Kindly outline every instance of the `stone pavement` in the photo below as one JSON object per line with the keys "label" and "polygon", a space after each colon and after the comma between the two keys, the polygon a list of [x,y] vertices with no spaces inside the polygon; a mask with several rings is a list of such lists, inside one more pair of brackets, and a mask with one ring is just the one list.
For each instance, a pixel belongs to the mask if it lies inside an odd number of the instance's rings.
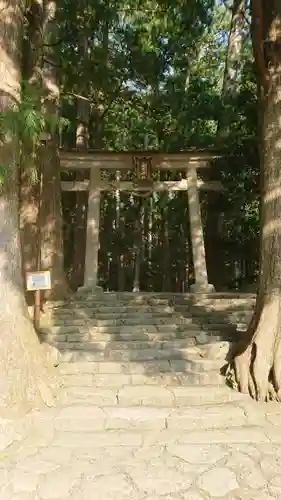
{"label": "stone pavement", "polygon": [[46,308],[46,324],[42,339],[57,347],[56,363],[62,386],[57,406],[27,416],[15,424],[0,419],[0,500],[239,500],[268,500],[281,497],[281,405],[274,403],[260,405],[226,387],[221,371],[232,340],[236,341],[240,321],[244,324],[251,315],[254,298],[246,296],[236,297],[230,295],[205,297],[184,296],[174,297],[149,294],[104,294],[99,297],[85,296]]}
{"label": "stone pavement", "polygon": [[143,405],[127,407],[91,404],[87,397],[78,399],[66,397],[57,406],[26,416],[17,426],[0,419],[0,500],[200,500],[214,499],[233,500],[267,500],[281,498],[281,405],[276,403],[258,404],[226,388],[195,387],[188,390],[190,395],[190,405],[168,407]]}

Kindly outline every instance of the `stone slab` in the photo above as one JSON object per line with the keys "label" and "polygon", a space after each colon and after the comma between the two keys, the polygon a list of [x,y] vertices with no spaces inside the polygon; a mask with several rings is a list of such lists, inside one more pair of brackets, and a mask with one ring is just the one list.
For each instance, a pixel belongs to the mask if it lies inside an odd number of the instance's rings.
{"label": "stone slab", "polygon": [[175,402],[176,406],[201,406],[217,404],[222,404],[231,401],[244,401],[248,398],[246,396],[231,390],[225,386],[219,386],[205,385],[207,386],[199,387],[188,386],[186,387],[177,387],[173,388],[173,393],[175,398]]}
{"label": "stone slab", "polygon": [[143,444],[143,435],[139,432],[130,432],[115,430],[108,430],[101,432],[70,432],[72,433],[67,432],[57,431],[53,441],[52,445],[61,448],[65,448],[74,450],[78,448],[99,448],[114,447],[118,446],[134,448],[138,449]]}
{"label": "stone slab", "polygon": [[11,420],[0,418],[0,453],[1,453],[15,442],[19,441],[22,437],[18,430],[18,426],[16,422]]}
{"label": "stone slab", "polygon": [[96,387],[96,383],[93,387],[85,387],[81,386],[68,388],[64,391],[63,396],[63,400],[67,405],[67,403],[78,404],[89,404],[102,407],[107,406],[111,406],[117,404],[117,390],[113,388],[113,383],[110,388],[106,387],[101,382],[101,387]]}
{"label": "stone slab", "polygon": [[206,430],[203,432],[197,431],[189,432],[185,432],[180,439],[180,444],[187,444],[191,443],[196,444],[222,444],[243,443],[249,444],[253,443],[260,444],[271,442],[269,438],[264,431],[263,428],[256,428],[248,426],[243,426],[245,427],[241,427],[226,429],[218,429]]}
{"label": "stone slab", "polygon": [[106,417],[107,415],[106,424],[107,429],[141,430],[166,429],[166,420],[171,411],[170,408],[139,407],[138,407],[109,407],[105,409]]}
{"label": "stone slab", "polygon": [[153,386],[127,386],[121,388],[118,392],[118,400],[120,405],[125,406],[139,406],[137,405],[173,407],[175,402],[173,391],[165,387]]}
{"label": "stone slab", "polygon": [[167,417],[167,429],[175,430],[180,429],[185,429],[188,431],[208,429],[212,429],[236,427],[247,425],[248,421],[242,408],[237,407],[233,404],[230,403],[223,406],[208,406],[204,408],[204,412],[202,412],[202,408],[198,408],[194,407],[190,408],[181,408],[177,410],[173,410]]}

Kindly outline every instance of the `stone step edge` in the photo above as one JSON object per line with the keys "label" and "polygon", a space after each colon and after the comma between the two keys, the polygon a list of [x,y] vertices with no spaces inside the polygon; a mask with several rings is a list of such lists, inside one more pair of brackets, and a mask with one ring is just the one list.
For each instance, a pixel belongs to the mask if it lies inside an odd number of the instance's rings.
{"label": "stone step edge", "polygon": [[117,298],[117,300],[129,300],[133,298],[136,300],[167,300],[190,300],[194,303],[202,301],[202,299],[208,299],[212,301],[221,300],[241,300],[245,299],[256,300],[256,294],[247,292],[218,292],[197,294],[191,293],[169,293],[157,292],[153,293],[149,292],[138,293],[130,292],[105,292],[101,295],[93,294],[86,294],[82,297],[74,294],[65,300],[61,300],[53,302],[48,300],[45,304],[45,307],[53,304],[60,305],[78,301],[82,302],[86,301],[90,301],[94,298],[97,303],[103,303]]}
{"label": "stone step edge", "polygon": [[117,345],[112,344],[103,346],[97,342],[88,342],[87,340],[84,342],[58,342],[53,344],[60,352],[71,351],[78,352],[82,351],[95,354],[105,354],[105,356],[112,354],[141,353],[147,352],[160,353],[160,355],[179,355],[180,357],[175,359],[180,359],[187,360],[180,355],[188,356],[190,360],[197,359],[200,361],[214,359],[225,359],[234,342],[222,340],[215,343],[206,343],[202,345],[198,344],[182,345],[165,345],[165,343],[159,344],[144,342],[145,345],[132,347],[128,344],[128,348],[124,347],[117,342],[116,343]]}
{"label": "stone step edge", "polygon": [[[188,384],[181,383],[186,379],[189,379],[193,377],[203,378],[206,374],[207,381],[203,385],[212,387],[221,386],[227,387],[224,376],[217,371],[213,370],[209,370],[208,372],[190,371],[176,371],[148,374],[140,372],[116,373],[116,374],[108,372],[97,372],[91,373],[86,371],[81,373],[73,372],[66,372],[61,369],[60,374],[62,387],[66,388],[69,387],[83,387],[88,390],[92,388],[97,390],[108,389],[116,389],[127,386],[140,387],[140,379],[142,379],[143,386],[155,387],[164,387],[172,389],[176,387],[193,387],[192,383]],[[209,383],[213,375],[217,380],[221,379],[224,384],[213,383],[215,382]],[[97,379],[101,379],[99,383],[97,383]],[[77,385],[79,381],[81,385]]]}
{"label": "stone step edge", "polygon": [[[206,384],[200,387],[195,387],[191,384],[182,386],[171,386],[159,385],[159,386],[152,384],[149,390],[153,390],[157,393],[158,390],[168,390],[174,391],[180,396],[182,395],[189,396],[190,400],[196,399],[204,402],[207,399],[220,397],[220,401],[222,396],[224,401],[243,401],[247,403],[252,403],[248,396],[235,390],[230,388],[226,385],[223,386],[214,384]],[[144,384],[137,384],[133,390],[130,384],[125,384],[121,387],[106,387],[106,389],[110,389],[114,391],[118,391],[122,390],[127,391],[131,394],[135,394],[136,390],[146,392],[148,386]],[[97,387],[92,385],[90,386],[82,386],[86,391],[97,390],[102,390],[104,387]],[[70,390],[81,389],[80,385],[75,386],[63,387]]]}
{"label": "stone step edge", "polygon": [[50,339],[45,339],[45,343],[53,346],[61,352],[71,350],[71,351],[100,352],[112,353],[127,352],[158,351],[162,353],[166,351],[184,353],[189,352],[192,354],[200,356],[200,358],[222,358],[222,352],[227,353],[230,351],[234,343],[232,340],[225,340],[219,339],[215,342],[209,342],[210,339],[205,339],[205,343],[197,343],[195,338],[177,339],[174,342],[169,340],[156,342],[150,341],[114,341],[110,344],[105,341],[83,340],[75,341],[67,340],[63,341]]}
{"label": "stone step edge", "polygon": [[65,387],[69,384],[69,386],[79,385],[90,388],[91,387],[102,388],[103,386],[108,388],[112,387],[135,386],[143,385],[152,387],[159,386],[167,387],[168,386],[176,387],[180,386],[185,387],[190,385],[183,383],[186,380],[197,378],[206,379],[205,385],[217,385],[209,381],[214,379],[224,381],[224,385],[227,386],[224,375],[222,375],[218,369],[202,370],[191,369],[182,370],[172,369],[169,371],[156,372],[136,371],[133,370],[121,372],[99,371],[91,372],[86,370],[82,372],[68,371],[63,368],[67,364],[75,366],[75,363],[67,361],[66,363],[62,362],[58,367],[60,376]]}
{"label": "stone step edge", "polygon": [[191,303],[193,304],[202,303],[202,301],[207,301],[207,303],[215,303],[218,301],[227,301],[231,303],[236,303],[256,300],[256,294],[246,293],[221,293],[217,292],[212,294],[172,294],[130,294],[105,294],[98,296],[90,293],[84,296],[74,295],[65,299],[56,301],[49,300],[45,302],[44,306],[47,307],[51,305],[59,306],[79,302],[93,302],[96,304],[116,304],[116,302],[132,305],[152,305],[161,303]]}
{"label": "stone step edge", "polygon": [[[127,372],[112,373],[105,371],[101,371],[92,373],[85,371],[80,374],[76,372],[68,372],[63,369],[64,362],[62,363],[59,371],[61,386],[65,388],[76,387],[83,387],[87,390],[95,389],[99,391],[103,389],[111,390],[126,387],[133,387],[137,388],[141,385],[150,388],[164,387],[173,389],[180,387],[199,387],[203,386],[218,387],[227,387],[225,376],[221,374],[219,370],[199,371],[192,370],[180,371],[172,370],[169,372],[150,373],[133,371]],[[68,365],[76,366],[75,363],[67,361]]]}
{"label": "stone step edge", "polygon": [[216,320],[204,321],[198,321],[197,318],[184,318],[178,317],[169,321],[158,322],[153,320],[149,322],[139,321],[134,321],[130,323],[125,319],[100,320],[90,319],[73,320],[73,314],[69,320],[63,320],[62,322],[50,321],[46,321],[44,326],[42,326],[41,330],[53,328],[59,329],[60,328],[75,329],[91,327],[92,328],[102,328],[106,327],[117,328],[129,326],[130,327],[157,328],[165,327],[166,328],[170,327],[173,328],[178,327],[190,329],[194,328],[196,330],[199,328],[234,328],[238,325],[248,324],[245,318],[237,318],[237,321],[229,318],[220,322]]}
{"label": "stone step edge", "polygon": [[[191,366],[198,367],[206,366],[206,369],[201,371],[210,371],[209,365],[214,364],[218,370],[224,366],[227,361],[225,357],[224,359],[191,357],[191,356],[182,357],[175,355],[167,353],[163,350],[159,351],[165,353],[161,356],[153,355],[153,357],[148,355],[140,356],[130,357],[129,355],[122,358],[122,354],[124,351],[120,350],[120,357],[116,356],[116,360],[112,354],[112,359],[108,356],[103,356],[101,352],[96,352],[84,350],[60,350],[57,354],[57,360],[62,363],[64,359],[69,362],[77,362],[77,360],[87,360],[97,363],[108,363],[113,362],[121,364],[134,363],[139,365],[149,363],[157,363],[161,362],[174,363],[190,364]],[[184,365],[182,369],[184,370]]]}
{"label": "stone step edge", "polygon": [[[241,405],[250,403],[246,395],[230,390],[227,386],[214,384],[203,386],[204,391],[202,391],[202,386],[197,387],[193,385],[185,386],[157,386],[137,385],[133,387],[131,385],[127,385],[120,387],[84,387],[76,386],[62,387],[59,396],[59,400],[64,405],[68,402],[68,406],[84,406],[105,407],[109,406],[114,407],[136,407],[140,408],[153,407],[175,409],[201,407],[199,408],[215,407],[219,410],[222,405],[229,404]],[[109,398],[110,404],[105,404],[101,397],[104,390],[104,399]],[[94,396],[98,402],[93,404],[91,397]]]}
{"label": "stone step edge", "polygon": [[138,331],[132,331],[131,335],[141,335],[139,334],[154,336],[165,335],[169,334],[173,335],[178,334],[194,335],[207,334],[234,334],[237,332],[243,332],[247,327],[247,323],[239,322],[239,324],[219,325],[215,324],[205,325],[198,325],[198,329],[193,325],[191,329],[186,325],[176,325],[177,329],[171,325],[146,325],[111,325],[99,326],[93,325],[75,326],[53,326],[42,328],[40,332],[42,336],[47,335],[60,336],[76,334],[93,335],[91,336],[102,334],[113,335],[124,335],[130,339],[130,333],[122,332],[122,328],[141,329]]}
{"label": "stone step edge", "polygon": [[81,307],[78,305],[73,305],[72,307],[68,307],[57,309],[52,308],[44,310],[43,314],[63,315],[67,315],[76,311],[84,311],[88,316],[90,311],[93,318],[100,315],[111,316],[124,314],[133,317],[133,318],[142,314],[148,316],[156,315],[154,317],[171,317],[178,314],[189,314],[195,317],[205,317],[209,315],[215,315],[219,316],[226,315],[249,315],[253,313],[253,308],[248,306],[243,308],[239,307],[235,308],[234,307],[222,309],[214,308],[207,309],[191,308],[183,306],[179,306],[171,308],[170,306],[156,308],[147,310],[137,309],[131,310],[125,307],[121,306],[95,309],[95,308],[88,306]]}
{"label": "stone step edge", "polygon": [[134,302],[134,303],[126,301],[98,301],[90,299],[80,300],[82,301],[75,300],[68,303],[62,303],[60,304],[55,302],[43,305],[44,310],[59,310],[72,308],[77,306],[80,307],[94,310],[105,309],[109,308],[110,309],[128,308],[130,310],[146,308],[153,310],[153,308],[173,308],[173,310],[178,308],[195,309],[193,310],[208,308],[211,310],[222,310],[221,307],[222,303],[225,306],[223,310],[227,309],[240,310],[243,308],[251,310],[254,307],[255,299],[244,298],[238,299],[222,299],[218,298],[214,300],[202,299],[195,302],[191,300],[174,301],[171,299],[158,300],[154,302]]}
{"label": "stone step edge", "polygon": [[139,429],[177,430],[182,429],[192,432],[193,431],[213,429],[226,429],[239,427],[246,428],[255,425],[258,427],[257,423],[261,424],[262,415],[259,416],[259,420],[247,415],[244,410],[232,401],[227,401],[224,406],[222,411],[221,405],[206,405],[203,413],[201,408],[189,407],[173,408],[164,406],[160,407],[147,405],[145,406],[108,406],[104,408],[80,404],[69,405],[61,409],[58,414],[54,419],[54,424],[55,430],[69,431],[77,430],[86,432],[99,430],[132,429],[138,430]]}

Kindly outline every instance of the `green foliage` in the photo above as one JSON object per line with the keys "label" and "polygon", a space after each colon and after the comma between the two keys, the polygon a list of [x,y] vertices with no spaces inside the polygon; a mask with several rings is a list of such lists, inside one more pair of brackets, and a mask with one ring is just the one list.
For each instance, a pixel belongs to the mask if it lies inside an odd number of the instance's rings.
{"label": "green foliage", "polygon": [[[18,149],[18,153],[22,164],[32,169],[31,176],[35,181],[37,178],[37,168],[36,161],[43,134],[52,135],[58,130],[61,131],[69,125],[69,121],[65,118],[60,118],[56,115],[47,113],[41,104],[42,98],[42,93],[41,89],[29,84],[26,82],[22,82],[20,100],[12,106],[0,116],[0,138],[8,137],[15,145]],[[0,171],[0,179],[3,179],[6,171],[8,176],[9,165],[2,165]]]}
{"label": "green foliage", "polygon": [[[63,133],[63,146],[75,147],[77,96],[81,95],[87,98],[90,104],[89,144],[91,148],[103,148],[109,150],[124,150],[145,148],[177,151],[190,147],[206,147],[216,145],[218,123],[222,114],[226,113],[230,124],[223,146],[226,157],[217,167],[227,191],[220,199],[218,207],[223,219],[223,243],[229,250],[229,263],[236,251],[246,255],[249,247],[255,247],[259,229],[258,206],[259,165],[257,149],[257,99],[250,38],[250,27],[246,22],[243,28],[244,43],[238,70],[235,96],[226,99],[222,92],[232,3],[212,0],[160,0],[117,0],[113,2],[61,0],[58,7],[57,30],[53,41],[60,82],[61,100],[61,114],[69,118],[70,126]],[[153,219],[161,226],[164,211],[169,211],[170,233],[183,234],[181,227],[182,215],[186,208],[181,196],[176,196],[171,200],[163,193],[152,200]],[[120,244],[120,232],[108,242],[108,227],[117,216],[114,197],[108,193],[101,216],[105,219],[105,236],[107,240],[103,252],[113,256]],[[132,221],[128,219],[123,221],[127,229],[122,244],[132,252]],[[171,253],[177,256],[177,241],[173,247],[170,237]],[[206,213],[207,197],[202,196],[203,213]],[[160,256],[164,250],[155,244],[156,251]],[[163,228],[160,233],[155,229],[154,237],[158,238]],[[174,173],[168,172],[168,178],[173,178]],[[133,209],[126,198],[127,208]]]}

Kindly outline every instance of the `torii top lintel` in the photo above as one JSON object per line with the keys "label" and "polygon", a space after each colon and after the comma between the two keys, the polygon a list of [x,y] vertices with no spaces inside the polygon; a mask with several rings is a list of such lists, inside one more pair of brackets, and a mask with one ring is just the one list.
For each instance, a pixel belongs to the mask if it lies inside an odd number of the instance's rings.
{"label": "torii top lintel", "polygon": [[205,168],[209,166],[212,161],[223,156],[219,151],[211,148],[203,149],[190,148],[179,152],[166,152],[150,150],[148,151],[115,151],[93,150],[89,149],[85,151],[77,149],[64,150],[60,149],[59,154],[61,167],[67,169],[86,169],[90,168],[113,169],[131,169],[133,166],[133,161],[134,157],[150,157],[154,168],[167,169],[177,169],[179,170],[187,168],[191,164],[197,168]]}

